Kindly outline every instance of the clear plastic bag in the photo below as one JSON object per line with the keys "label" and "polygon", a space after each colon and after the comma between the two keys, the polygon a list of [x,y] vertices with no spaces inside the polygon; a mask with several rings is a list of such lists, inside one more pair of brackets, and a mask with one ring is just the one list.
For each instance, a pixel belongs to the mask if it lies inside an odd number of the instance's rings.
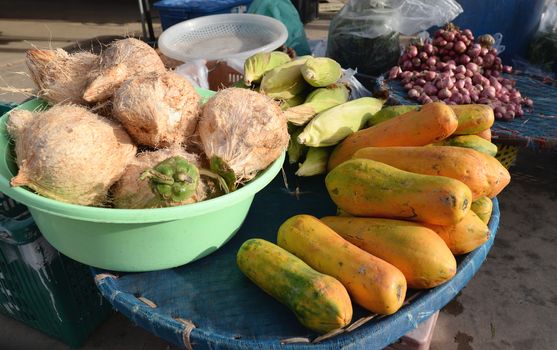
{"label": "clear plastic bag", "polygon": [[410,35],[427,29],[436,25],[440,26],[452,20],[462,12],[462,8],[455,0],[350,0],[332,20],[329,29],[327,55],[336,60],[345,68],[357,68],[360,73],[372,75],[379,75],[397,63],[400,54],[399,39],[399,33]]}
{"label": "clear plastic bag", "polygon": [[198,59],[187,62],[181,65],[176,68],[175,73],[181,76],[189,81],[193,86],[205,89],[209,89],[208,76],[208,69],[206,65],[207,61],[202,59]]}
{"label": "clear plastic bag", "polygon": [[557,72],[557,1],[550,1],[547,5],[546,9],[542,15],[538,32],[531,41],[528,52],[528,58],[530,62],[538,66],[543,70]]}

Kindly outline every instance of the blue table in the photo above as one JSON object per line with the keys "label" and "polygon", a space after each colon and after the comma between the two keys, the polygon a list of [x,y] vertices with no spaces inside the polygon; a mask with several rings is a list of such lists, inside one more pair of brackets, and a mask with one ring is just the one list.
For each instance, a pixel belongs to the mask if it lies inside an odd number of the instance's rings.
{"label": "blue table", "polygon": [[499,222],[498,201],[494,199],[494,211],[489,225],[492,235],[488,242],[471,253],[458,259],[458,272],[452,280],[436,288],[421,292],[409,291],[406,305],[394,315],[383,317],[376,317],[354,304],[353,324],[343,332],[313,344],[318,335],[306,329],[299,324],[292,313],[253,284],[240,272],[235,263],[235,255],[240,245],[248,238],[259,237],[275,242],[277,229],[284,220],[296,214],[309,213],[318,217],[334,214],[336,210],[325,189],[323,177],[295,178],[291,167],[285,164],[285,177],[278,175],[271,184],[255,197],[249,215],[237,235],[220,250],[196,262],[177,268],[154,272],[126,274],[108,271],[93,270],[98,288],[114,307],[136,324],[156,335],[181,347],[200,349],[381,349],[398,339],[452,300],[477,272],[492,246]]}

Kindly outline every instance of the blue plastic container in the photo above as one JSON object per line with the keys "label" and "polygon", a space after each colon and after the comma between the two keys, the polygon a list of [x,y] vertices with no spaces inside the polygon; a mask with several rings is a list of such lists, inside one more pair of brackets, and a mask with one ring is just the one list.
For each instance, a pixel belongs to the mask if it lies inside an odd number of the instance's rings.
{"label": "blue plastic container", "polygon": [[463,29],[470,28],[476,37],[483,34],[493,34],[498,32],[503,35],[503,39],[502,43],[505,47],[505,51],[501,55],[505,63],[512,64],[511,59],[520,56],[525,56],[528,45],[532,37],[537,31],[544,5],[544,0],[456,0],[465,10],[452,22]]}
{"label": "blue plastic container", "polygon": [[153,4],[154,8],[158,9],[160,16],[163,31],[173,25],[186,20],[198,17],[210,15],[232,13],[245,13],[253,0],[162,0]]}

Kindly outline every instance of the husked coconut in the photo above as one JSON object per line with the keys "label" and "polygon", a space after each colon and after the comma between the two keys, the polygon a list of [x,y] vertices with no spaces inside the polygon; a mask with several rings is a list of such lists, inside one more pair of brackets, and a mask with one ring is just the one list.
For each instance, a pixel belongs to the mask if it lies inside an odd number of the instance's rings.
{"label": "husked coconut", "polygon": [[135,156],[136,148],[126,131],[117,123],[95,114],[82,107],[73,105],[57,105],[46,111],[34,113],[26,111],[11,112],[9,119],[10,132],[15,141],[15,151],[19,172],[11,181],[11,186],[26,186],[43,196],[65,202],[84,205],[99,206],[106,204],[109,187],[119,179],[128,164]]}
{"label": "husked coconut", "polygon": [[241,183],[251,179],[261,170],[268,166],[281,155],[288,145],[289,137],[287,130],[287,121],[277,103],[270,98],[266,96],[248,89],[236,88],[229,88],[220,91],[208,100],[203,109],[198,129],[204,151],[210,161],[219,158],[233,171],[236,178],[236,182]]}
{"label": "husked coconut", "polygon": [[183,202],[173,203],[162,200],[155,195],[151,189],[148,179],[141,180],[140,177],[145,171],[154,167],[161,162],[171,157],[180,156],[199,168],[199,163],[197,157],[193,154],[188,153],[178,145],[172,147],[149,152],[145,152],[138,154],[132,162],[127,166],[125,171],[121,178],[117,181],[112,190],[112,199],[114,207],[134,209],[143,208],[151,208],[169,206],[174,206],[197,202],[205,199],[205,184],[201,181],[198,182],[195,194],[191,197]]}
{"label": "husked coconut", "polygon": [[163,63],[154,49],[142,41],[132,38],[128,38],[112,42],[100,55],[100,65],[98,70],[94,71],[89,74],[89,83],[83,94],[83,99],[89,102],[99,102],[109,99],[120,85],[127,79],[152,72],[164,72],[165,68]]}
{"label": "husked coconut", "polygon": [[27,126],[32,122],[34,118],[34,114],[26,110],[13,109],[10,113],[9,117],[6,123],[6,127],[8,132],[13,140],[17,142],[20,136]]}
{"label": "husked coconut", "polygon": [[185,79],[172,72],[154,72],[130,79],[123,83],[115,93],[113,99],[113,116],[120,121],[134,140],[139,144],[158,148],[165,147],[178,143],[183,143],[185,139],[193,134],[196,128],[200,110],[199,105],[200,97],[191,84]]}
{"label": "husked coconut", "polygon": [[33,49],[26,52],[26,64],[31,74],[31,77],[38,89],[38,96],[53,104],[60,103],[66,103],[85,104],[86,102],[82,97],[86,86],[88,85],[87,75],[92,71],[98,70],[99,61],[99,57],[92,53],[83,51],[70,54],[63,49],[47,50]]}

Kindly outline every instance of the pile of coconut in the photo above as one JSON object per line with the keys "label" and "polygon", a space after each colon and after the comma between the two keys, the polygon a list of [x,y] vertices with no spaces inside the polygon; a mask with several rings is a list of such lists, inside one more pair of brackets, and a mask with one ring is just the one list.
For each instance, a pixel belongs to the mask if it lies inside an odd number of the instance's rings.
{"label": "pile of coconut", "polygon": [[202,106],[200,96],[188,81],[166,68],[155,50],[140,40],[129,38],[113,42],[99,55],[88,52],[69,53],[61,49],[27,51],[26,61],[37,90],[37,95],[51,105],[47,110],[33,112],[22,110],[11,111],[7,124],[8,131],[14,142],[18,173],[11,181],[12,186],[25,186],[43,196],[68,203],[91,206],[122,208],[151,208],[181,205],[197,202],[227,193],[247,183],[279,157],[288,145],[287,121],[276,102],[263,95],[248,89],[232,88],[220,90]]}

